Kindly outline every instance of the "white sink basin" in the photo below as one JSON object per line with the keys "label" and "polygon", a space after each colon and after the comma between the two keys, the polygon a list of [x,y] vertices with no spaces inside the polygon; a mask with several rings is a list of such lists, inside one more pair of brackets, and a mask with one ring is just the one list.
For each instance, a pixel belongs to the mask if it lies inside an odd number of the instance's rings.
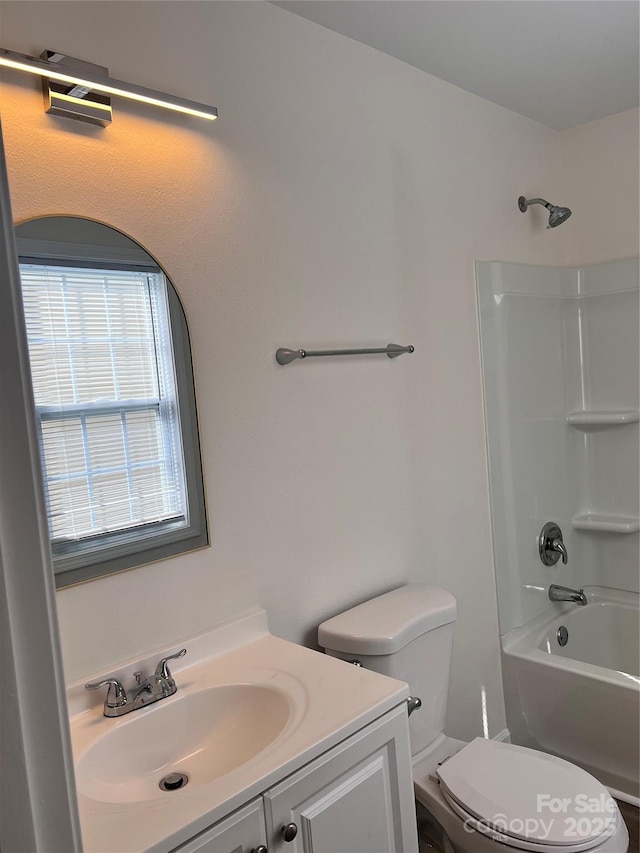
{"label": "white sink basin", "polygon": [[[122,803],[188,796],[190,791],[239,767],[257,756],[277,738],[289,721],[290,707],[285,694],[267,686],[252,684],[226,684],[188,693],[179,693],[150,707],[120,718],[83,754],[76,766],[76,782],[79,793],[92,800],[109,803]],[[164,791],[158,786],[162,778],[175,771],[186,774],[189,781],[178,790]]]}

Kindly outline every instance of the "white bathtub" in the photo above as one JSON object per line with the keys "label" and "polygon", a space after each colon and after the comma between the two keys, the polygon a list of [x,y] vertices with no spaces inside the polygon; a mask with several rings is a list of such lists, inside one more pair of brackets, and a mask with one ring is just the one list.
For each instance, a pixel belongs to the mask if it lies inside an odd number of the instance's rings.
{"label": "white bathtub", "polygon": [[[504,680],[508,722],[513,742],[550,752],[580,765],[597,777],[621,799],[640,806],[639,772],[640,762],[639,724],[640,718],[640,663],[639,594],[597,587],[585,587],[589,605],[582,607],[568,603],[551,605],[542,615],[525,626],[511,631],[502,638]],[[561,625],[569,631],[566,646],[559,645],[557,633]]]}

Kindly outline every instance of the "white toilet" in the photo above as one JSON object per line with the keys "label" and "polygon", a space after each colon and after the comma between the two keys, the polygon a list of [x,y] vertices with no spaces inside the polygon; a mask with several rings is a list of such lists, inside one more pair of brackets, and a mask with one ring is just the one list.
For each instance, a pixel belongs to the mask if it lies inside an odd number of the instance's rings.
{"label": "white toilet", "polygon": [[628,853],[628,831],[616,805],[605,788],[592,776],[571,763],[539,751],[478,737],[469,744],[446,737],[444,731],[456,608],[455,598],[444,589],[415,583],[372,599],[323,623],[319,629],[319,644],[331,655],[409,683],[411,695],[422,703],[409,717],[415,793],[442,838],[445,849],[465,853],[495,853],[506,848],[544,853],[576,853],[589,850],[595,853]]}

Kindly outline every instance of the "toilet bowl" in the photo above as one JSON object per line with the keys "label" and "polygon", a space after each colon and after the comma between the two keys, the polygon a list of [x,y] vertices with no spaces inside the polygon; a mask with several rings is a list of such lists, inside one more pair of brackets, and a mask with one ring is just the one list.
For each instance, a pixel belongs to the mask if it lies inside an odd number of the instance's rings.
{"label": "toilet bowl", "polygon": [[415,796],[440,834],[447,853],[489,853],[527,851],[538,853],[628,853],[628,831],[616,804],[604,787],[591,775],[567,761],[536,750],[482,738],[467,743],[446,737],[444,728],[456,606],[455,599],[446,590],[421,584],[411,584],[372,599],[321,624],[318,637],[326,653],[408,682],[412,696],[420,699],[420,704],[409,718]]}
{"label": "toilet bowl", "polygon": [[627,853],[628,833],[615,802],[595,778],[568,762],[531,749],[479,738],[468,744],[442,736],[430,751],[413,764],[415,796],[441,828],[453,850],[463,853],[496,853],[497,849],[525,850],[540,853],[576,853],[587,850],[602,853]]}

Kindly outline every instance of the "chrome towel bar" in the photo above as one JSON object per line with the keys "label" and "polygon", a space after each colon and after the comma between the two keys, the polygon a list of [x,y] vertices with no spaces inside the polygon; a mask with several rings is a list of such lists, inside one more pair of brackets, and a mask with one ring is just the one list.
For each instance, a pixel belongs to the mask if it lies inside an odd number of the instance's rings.
{"label": "chrome towel bar", "polygon": [[279,348],[276,352],[276,361],[281,365],[285,365],[290,363],[295,360],[310,357],[343,356],[373,354],[385,354],[390,358],[395,358],[405,353],[413,353],[415,348],[411,345],[407,346],[403,346],[395,344],[390,344],[383,348],[366,348],[354,349],[309,351],[304,349],[294,350],[286,348]]}

